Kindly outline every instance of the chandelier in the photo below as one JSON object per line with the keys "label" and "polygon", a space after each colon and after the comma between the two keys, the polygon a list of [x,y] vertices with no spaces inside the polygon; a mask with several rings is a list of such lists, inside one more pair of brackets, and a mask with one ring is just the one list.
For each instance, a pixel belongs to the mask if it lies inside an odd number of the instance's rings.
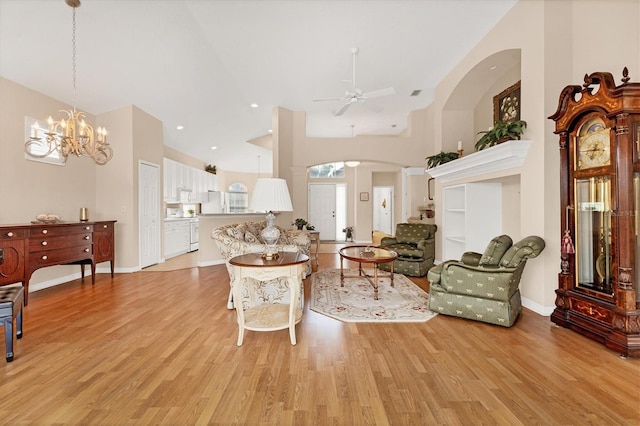
{"label": "chandelier", "polygon": [[107,141],[107,133],[105,128],[98,127],[96,136],[93,127],[84,121],[85,113],[77,110],[75,105],[76,99],[76,8],[80,6],[80,0],[65,0],[67,4],[73,8],[72,53],[73,79],[73,110],[60,110],[60,112],[66,113],[66,117],[55,122],[51,116],[47,119],[47,129],[41,129],[37,122],[32,125],[30,138],[25,144],[25,151],[28,155],[38,158],[43,158],[50,155],[57,150],[61,159],[65,163],[70,154],[90,157],[97,165],[104,165],[112,158],[113,152]]}

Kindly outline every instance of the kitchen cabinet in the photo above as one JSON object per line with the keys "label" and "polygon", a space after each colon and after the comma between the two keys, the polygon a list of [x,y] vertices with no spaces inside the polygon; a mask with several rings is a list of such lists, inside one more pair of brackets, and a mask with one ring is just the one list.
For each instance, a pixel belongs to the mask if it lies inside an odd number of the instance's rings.
{"label": "kitchen cabinet", "polygon": [[165,202],[169,203],[173,203],[178,202],[177,181],[177,164],[176,162],[166,158],[164,158],[163,165],[164,185],[163,194]]}
{"label": "kitchen cabinet", "polygon": [[[164,169],[163,188],[163,198],[166,203],[177,203],[181,202],[200,203],[208,201],[206,198],[207,192],[217,190],[217,176],[200,169],[183,164],[164,157],[163,165]],[[190,190],[189,201],[181,201],[179,197],[179,189],[185,189]]]}
{"label": "kitchen cabinet", "polygon": [[165,247],[164,254],[165,260],[188,252],[190,248],[190,220],[187,218],[183,219],[165,221],[164,226],[164,233],[165,237],[164,239]]}

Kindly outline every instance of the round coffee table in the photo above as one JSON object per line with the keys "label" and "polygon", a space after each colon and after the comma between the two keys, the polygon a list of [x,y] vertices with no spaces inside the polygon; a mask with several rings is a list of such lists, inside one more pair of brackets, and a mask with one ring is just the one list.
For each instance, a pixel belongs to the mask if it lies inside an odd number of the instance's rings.
{"label": "round coffee table", "polygon": [[[398,256],[396,252],[381,247],[361,245],[355,245],[342,248],[339,250],[340,258],[340,271],[341,287],[344,287],[344,278],[356,278],[356,276],[344,276],[343,261],[345,259],[352,261],[358,262],[359,266],[358,270],[359,274],[357,277],[365,277],[373,287],[374,291],[374,299],[378,301],[378,270],[377,265],[383,263],[391,262],[390,273],[391,286],[394,286],[393,278],[394,274],[393,262]],[[373,276],[367,275],[362,268],[362,263],[369,264],[373,264]]]}

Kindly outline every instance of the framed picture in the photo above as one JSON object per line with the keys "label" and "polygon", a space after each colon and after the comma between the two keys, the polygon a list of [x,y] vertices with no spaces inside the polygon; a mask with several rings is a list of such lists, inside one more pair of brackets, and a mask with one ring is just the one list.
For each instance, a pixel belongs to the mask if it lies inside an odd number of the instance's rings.
{"label": "framed picture", "polygon": [[360,201],[369,201],[369,193],[367,192],[360,192]]}
{"label": "framed picture", "polygon": [[519,80],[518,82],[504,90],[493,98],[494,108],[494,115],[493,113],[494,122],[501,121],[508,123],[515,121],[520,120],[520,108],[521,104],[520,99],[520,89],[521,83]]}

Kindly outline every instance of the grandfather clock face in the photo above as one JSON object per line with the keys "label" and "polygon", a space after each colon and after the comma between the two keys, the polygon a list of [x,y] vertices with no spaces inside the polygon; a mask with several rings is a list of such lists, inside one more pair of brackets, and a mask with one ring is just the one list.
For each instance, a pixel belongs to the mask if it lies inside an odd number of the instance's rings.
{"label": "grandfather clock face", "polygon": [[606,168],[587,175],[578,172],[584,170],[611,165],[611,129],[607,127],[603,118],[588,118],[577,130],[575,138],[575,159],[574,198],[576,205],[575,213],[576,239],[576,253],[575,262],[576,286],[609,294],[611,293],[612,267],[612,254],[611,179]]}
{"label": "grandfather clock face", "polygon": [[586,121],[579,129],[576,135],[576,158],[575,165],[576,170],[582,170],[590,168],[606,166],[611,165],[611,129],[607,128],[604,122],[601,118],[594,118]]}

